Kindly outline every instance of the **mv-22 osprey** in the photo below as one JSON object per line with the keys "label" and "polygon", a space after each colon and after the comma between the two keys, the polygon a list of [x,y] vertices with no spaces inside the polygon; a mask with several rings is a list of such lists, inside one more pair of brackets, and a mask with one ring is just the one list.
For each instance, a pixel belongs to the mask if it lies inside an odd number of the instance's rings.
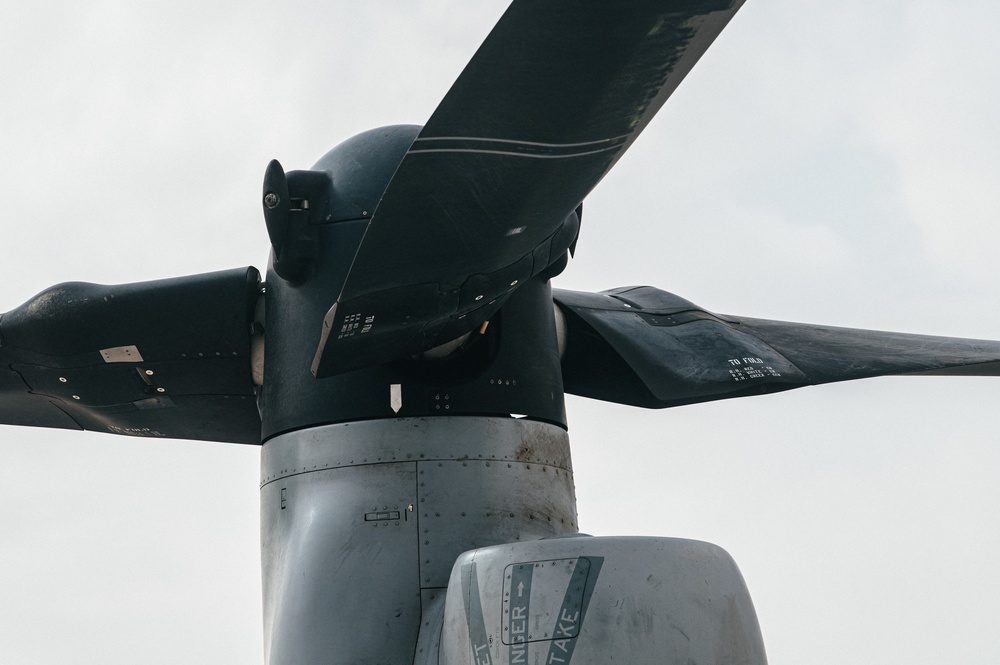
{"label": "mv-22 osprey", "polygon": [[54,286],[0,318],[0,423],[261,445],[261,516],[266,661],[280,663],[578,664],[607,662],[764,663],[766,658],[756,617],[741,575],[727,553],[711,544],[668,538],[592,537],[579,533],[563,393],[650,408],[769,393],[814,384],[891,374],[998,374],[1000,343],[806,325],[715,314],[671,293],[643,286],[589,294],[550,288],[576,248],[585,197],[620,158],[742,4],[742,0],[638,0],[621,3],[515,0],[424,126],[392,126],[365,132],[336,146],[308,170],[286,172],[276,161],[266,168],[261,204],[272,251],[264,280],[254,267],[117,287],[77,283]]}

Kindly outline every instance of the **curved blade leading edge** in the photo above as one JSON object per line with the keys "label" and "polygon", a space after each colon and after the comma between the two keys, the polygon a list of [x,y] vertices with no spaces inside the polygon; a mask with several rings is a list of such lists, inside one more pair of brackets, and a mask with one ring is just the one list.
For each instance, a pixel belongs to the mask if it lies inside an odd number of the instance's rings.
{"label": "curved blade leading edge", "polygon": [[1000,342],[854,329],[729,316],[716,315],[670,293],[650,287],[629,287],[596,294],[555,290],[552,296],[565,317],[568,341],[563,361],[564,386],[567,393],[649,408],[661,408],[692,403],[782,391],[803,386],[887,375],[914,374],[975,375],[1000,376]]}
{"label": "curved blade leading edge", "polygon": [[[328,316],[312,371],[320,377],[418,352],[474,329],[498,310],[513,289],[564,255],[576,233],[558,235],[585,197],[628,148],[742,4],[742,0],[699,0],[606,2],[555,0],[515,0],[450,90],[405,155],[375,211],[339,299]],[[354,321],[365,322],[366,333],[344,336],[338,333]]]}

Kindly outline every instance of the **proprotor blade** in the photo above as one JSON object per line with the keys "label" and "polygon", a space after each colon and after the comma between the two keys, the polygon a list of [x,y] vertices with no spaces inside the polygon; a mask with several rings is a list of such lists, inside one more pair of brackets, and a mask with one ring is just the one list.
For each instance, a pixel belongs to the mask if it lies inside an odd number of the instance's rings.
{"label": "proprotor blade", "polygon": [[80,429],[142,437],[162,437],[259,444],[261,427],[251,369],[251,325],[258,296],[259,271],[249,267],[219,272],[147,282],[111,286],[71,282],[51,287],[0,319],[0,423],[66,429]]}
{"label": "proprotor blade", "polygon": [[810,385],[887,375],[922,374],[1000,376],[1000,342],[854,329],[715,315],[675,295],[650,287],[631,287],[596,294],[554,290],[553,297],[564,315],[567,341],[562,367],[565,392],[628,405],[658,408],[780,391]]}
{"label": "proprotor blade", "polygon": [[[379,203],[340,297],[328,317],[312,369],[318,377],[342,372],[374,360],[368,349],[378,347],[377,357],[387,360],[423,350],[447,334],[458,335],[473,329],[500,307],[513,288],[561,258],[574,239],[558,232],[573,219],[578,205],[621,156],[740,7],[743,0],[708,0],[607,2],[556,0],[515,0],[411,145]],[[407,311],[397,316],[383,306],[388,297],[405,301]],[[364,322],[365,334],[341,335],[356,322]]]}

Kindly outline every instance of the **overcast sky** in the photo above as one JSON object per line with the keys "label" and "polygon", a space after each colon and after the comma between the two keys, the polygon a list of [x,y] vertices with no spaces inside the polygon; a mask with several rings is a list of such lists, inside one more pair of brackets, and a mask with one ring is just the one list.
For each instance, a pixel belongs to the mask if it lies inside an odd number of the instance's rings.
{"label": "overcast sky", "polygon": [[[983,1],[750,0],[627,155],[587,201],[577,256],[555,286],[585,290],[646,283],[678,294],[712,311],[778,319],[979,338],[1000,338],[1000,84],[1000,6]],[[251,265],[264,268],[268,249],[259,201],[262,170],[275,156],[288,168],[307,168],[330,147],[368,127],[424,122],[503,10],[505,2],[369,0],[348,3],[178,2],[151,8],[121,1],[0,4],[0,180],[3,184],[0,311],[8,311],[49,285],[70,280],[123,283]],[[1000,380],[935,378],[878,379],[663,411],[645,411],[571,398],[568,405],[582,530],[598,535],[669,535],[712,541],[736,557],[755,601],[771,665],[995,663],[1000,649]],[[0,438],[0,654],[10,664],[254,663],[261,661],[257,448],[3,427]]]}

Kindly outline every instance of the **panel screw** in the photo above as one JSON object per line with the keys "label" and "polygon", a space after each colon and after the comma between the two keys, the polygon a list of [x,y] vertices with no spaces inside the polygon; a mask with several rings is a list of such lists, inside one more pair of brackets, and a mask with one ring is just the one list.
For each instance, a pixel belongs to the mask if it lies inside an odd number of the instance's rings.
{"label": "panel screw", "polygon": [[263,202],[267,208],[272,209],[278,205],[280,199],[276,193],[272,192],[268,192],[264,197]]}

